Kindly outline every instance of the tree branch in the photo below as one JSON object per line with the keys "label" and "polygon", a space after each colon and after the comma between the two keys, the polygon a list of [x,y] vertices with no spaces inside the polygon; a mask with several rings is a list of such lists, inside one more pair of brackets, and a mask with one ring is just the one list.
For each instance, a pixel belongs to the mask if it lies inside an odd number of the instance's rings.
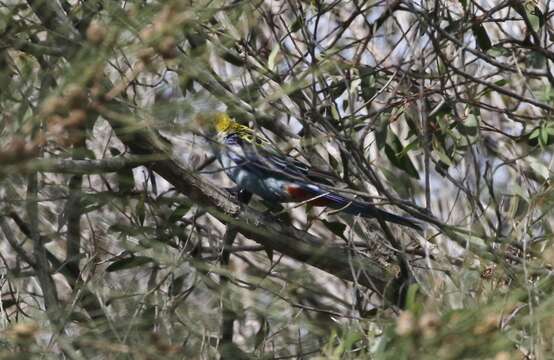
{"label": "tree branch", "polygon": [[[90,107],[108,120],[119,138],[136,155],[164,155],[168,158],[152,163],[152,169],[174,186],[179,191],[196,204],[205,208],[212,215],[228,225],[233,225],[241,233],[266,247],[321,269],[345,280],[353,280],[374,290],[386,299],[395,303],[396,293],[400,285],[395,282],[395,277],[380,264],[368,258],[358,256],[353,258],[346,247],[331,246],[312,235],[281,223],[269,216],[246,206],[242,207],[237,203],[223,190],[184,168],[170,157],[172,145],[147,127],[136,128],[136,122],[128,120],[129,109],[122,103],[110,99],[105,103],[95,103]],[[67,34],[78,33],[63,15],[63,11],[56,2],[49,2],[38,0],[28,0],[29,4],[45,26],[53,31],[68,27]],[[216,87],[216,83],[197,73],[196,76]],[[238,109],[250,108],[245,103],[235,104]],[[103,85],[108,90],[113,88],[107,79]],[[221,89],[222,92],[234,98],[233,94]]]}
{"label": "tree branch", "polygon": [[[232,308],[231,290],[229,287],[229,278],[225,275],[221,275],[220,278],[222,311],[221,330],[221,342],[220,349],[221,359],[229,359],[233,358],[233,346],[234,322],[236,318],[236,315]],[[228,269],[230,258],[230,249],[238,232],[234,226],[228,226],[223,239],[223,250],[221,256],[221,265]]]}
{"label": "tree branch", "polygon": [[61,308],[59,303],[55,284],[50,274],[46,250],[40,236],[38,228],[39,220],[38,206],[36,201],[38,192],[38,183],[37,174],[35,173],[28,176],[27,205],[27,211],[29,219],[29,226],[31,233],[31,238],[33,242],[33,255],[36,268],[38,281],[44,296],[44,304],[49,318],[52,324],[59,325],[60,323]]}
{"label": "tree branch", "polygon": [[158,155],[147,156],[141,155],[129,155],[97,160],[91,160],[81,159],[77,160],[73,159],[45,158],[34,159],[26,162],[0,168],[0,175],[7,175],[15,173],[23,174],[35,171],[54,173],[74,174],[79,175],[108,173],[118,171],[125,168],[133,168],[154,162],[162,159],[162,156]]}
{"label": "tree branch", "polygon": [[65,42],[66,47],[67,45],[67,40],[75,40],[79,38],[79,34],[73,26],[68,17],[65,15],[63,10],[56,0],[49,1],[41,0],[27,0],[27,2],[35,14],[46,28],[50,31],[55,38],[59,41]]}
{"label": "tree branch", "polygon": [[[347,248],[340,246],[333,246],[310,234],[279,222],[275,218],[246,206],[240,206],[228,193],[183,167],[167,155],[165,160],[154,162],[151,168],[197,205],[204,207],[209,213],[227,225],[233,225],[242,234],[266,247],[318,268],[345,280],[353,281],[355,275],[358,283],[370,288],[394,303],[396,299],[396,291],[401,284],[397,284],[394,275],[390,273],[380,264],[368,258],[358,256],[352,259]],[[132,133],[127,132],[128,119],[112,111],[119,108],[121,104],[110,102],[110,109],[100,106],[95,107],[109,121],[119,138],[136,154],[143,155],[170,154],[171,145],[161,139],[150,129],[142,128]]]}

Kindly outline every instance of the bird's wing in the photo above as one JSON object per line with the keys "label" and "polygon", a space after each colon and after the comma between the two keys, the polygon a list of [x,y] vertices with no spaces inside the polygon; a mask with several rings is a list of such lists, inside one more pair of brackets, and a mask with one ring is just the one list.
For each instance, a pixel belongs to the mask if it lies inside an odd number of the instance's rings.
{"label": "bird's wing", "polygon": [[248,170],[261,174],[277,176],[281,178],[289,178],[292,180],[306,180],[328,185],[333,185],[337,183],[337,178],[331,174],[320,170],[315,169],[291,157],[274,152],[269,151],[262,147],[243,140],[238,134],[230,134],[225,140],[226,145],[240,145],[241,152],[233,150],[234,146],[227,149],[228,156],[238,165]]}
{"label": "bird's wing", "polygon": [[316,206],[328,206],[355,215],[372,218],[380,218],[384,220],[421,230],[423,228],[418,221],[409,217],[400,216],[377,208],[372,204],[343,196],[327,189],[324,185],[335,185],[328,178],[322,176],[307,165],[293,158],[266,150],[264,148],[243,140],[236,134],[230,134],[225,140],[227,147],[226,151],[231,160],[240,167],[252,172],[260,177],[274,176],[294,182],[288,186],[286,190],[294,201],[304,201],[314,199],[309,202]]}

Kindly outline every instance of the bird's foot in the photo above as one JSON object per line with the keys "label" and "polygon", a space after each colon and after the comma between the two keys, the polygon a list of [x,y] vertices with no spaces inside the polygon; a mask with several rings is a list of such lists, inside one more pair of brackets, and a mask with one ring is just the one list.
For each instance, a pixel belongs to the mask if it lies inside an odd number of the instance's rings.
{"label": "bird's foot", "polygon": [[288,224],[290,224],[292,221],[290,214],[285,207],[280,204],[277,204],[264,202],[267,207],[268,207],[267,214],[268,214],[282,222]]}
{"label": "bird's foot", "polygon": [[230,188],[226,188],[226,189],[231,195],[235,197],[238,202],[246,204],[249,202],[253,194],[237,186],[235,186]]}

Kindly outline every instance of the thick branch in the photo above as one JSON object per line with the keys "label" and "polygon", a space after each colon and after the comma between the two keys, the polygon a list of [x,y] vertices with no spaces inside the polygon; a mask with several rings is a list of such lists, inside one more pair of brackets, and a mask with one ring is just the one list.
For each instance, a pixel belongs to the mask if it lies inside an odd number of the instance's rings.
{"label": "thick branch", "polygon": [[[347,248],[330,246],[314,236],[290,226],[281,225],[277,220],[248,207],[240,207],[227,193],[182,167],[168,156],[166,160],[158,161],[152,164],[152,168],[196,204],[205,208],[214,216],[228,225],[233,225],[240,232],[270,249],[276,250],[286,255],[319,268],[345,280],[353,280],[376,291],[394,302],[397,286],[391,286],[392,292],[387,291],[388,285],[394,281],[394,276],[386,271],[379,263],[360,256],[352,257]],[[102,104],[94,104],[92,107],[111,123],[118,137],[137,155],[164,155],[171,154],[171,144],[146,127],[136,128],[136,124],[126,116],[130,110],[122,103],[110,101],[107,108]],[[68,27],[67,34],[77,33],[62,15],[63,10],[54,2],[28,0],[29,4],[45,26],[53,31]],[[106,79],[106,88],[113,88]],[[243,107],[243,102],[237,106]]]}
{"label": "thick branch", "polygon": [[[104,318],[102,307],[95,295],[87,288],[86,284],[82,284],[78,282],[78,274],[70,270],[66,263],[61,261],[53,254],[49,250],[45,248],[46,257],[51,265],[50,268],[53,272],[58,272],[63,275],[74,290],[80,290],[81,299],[80,304],[87,312],[91,318],[96,320]],[[17,242],[15,236],[12,231],[9,224],[6,222],[5,217],[0,217],[0,227],[3,231],[7,240],[20,257],[32,267],[35,272],[41,271],[35,262]],[[22,233],[32,240],[32,234],[30,228],[16,212],[10,212],[8,215],[17,225]],[[48,241],[48,237],[39,234],[40,243],[44,243]]]}
{"label": "thick branch", "polygon": [[36,266],[38,281],[44,296],[44,302],[49,318],[53,324],[60,324],[59,319],[61,308],[58,301],[56,286],[50,274],[46,250],[40,236],[38,228],[39,220],[38,206],[36,201],[38,190],[38,186],[37,173],[30,175],[28,179],[28,192],[27,211],[29,219],[29,223],[33,245],[33,255]]}
{"label": "thick branch", "polygon": [[6,221],[4,216],[0,216],[0,227],[4,233],[6,239],[12,248],[18,255],[20,258],[36,270],[36,265],[34,261],[17,241],[14,235],[10,226]]}
{"label": "thick branch", "polygon": [[7,175],[15,173],[29,173],[35,171],[53,173],[58,173],[82,175],[115,172],[125,168],[132,168],[153,162],[161,159],[161,155],[145,156],[129,155],[131,156],[125,156],[96,160],[89,160],[83,159],[79,160],[71,159],[47,158],[35,159],[15,165],[0,168],[0,175]]}
{"label": "thick branch", "polygon": [[79,34],[73,26],[66,15],[65,15],[63,10],[56,0],[49,1],[41,0],[28,0],[27,2],[35,14],[46,28],[60,41],[67,41],[67,39],[75,40],[79,38]]}
{"label": "thick branch", "polygon": [[67,222],[66,263],[72,273],[79,274],[80,269],[79,268],[81,241],[81,232],[80,219],[82,211],[81,206],[81,197],[82,175],[73,175],[70,180],[69,184],[70,194],[65,207]]}
{"label": "thick branch", "polygon": [[[370,259],[359,256],[352,257],[347,248],[329,245],[312,235],[280,222],[272,217],[246,206],[240,207],[228,193],[183,167],[172,159],[167,159],[152,163],[152,169],[169,182],[179,191],[190,198],[194,203],[207,209],[209,213],[228,225],[234,225],[239,232],[270,249],[278,251],[299,261],[309,264],[332,274],[340,278],[352,281],[355,277],[357,282],[372,289],[382,295],[386,295],[391,300],[395,296],[396,286],[391,287],[392,292],[387,291],[388,285],[394,281],[394,276],[386,271],[380,264]],[[128,124],[121,116],[112,116],[114,111],[103,111],[101,115],[109,121],[121,140],[135,153],[142,155],[170,154],[170,145],[160,139],[154,132],[144,128],[131,134],[125,131]],[[96,108],[102,110],[101,106]]]}
{"label": "thick branch", "polygon": [[[233,348],[234,323],[236,319],[236,315],[231,306],[231,290],[229,287],[229,278],[224,275],[220,275],[222,313],[221,334],[221,347],[220,349],[221,359],[233,358]],[[238,232],[234,226],[228,226],[224,238],[223,250],[221,257],[221,263],[222,267],[229,268],[230,254],[229,248],[232,246]]]}

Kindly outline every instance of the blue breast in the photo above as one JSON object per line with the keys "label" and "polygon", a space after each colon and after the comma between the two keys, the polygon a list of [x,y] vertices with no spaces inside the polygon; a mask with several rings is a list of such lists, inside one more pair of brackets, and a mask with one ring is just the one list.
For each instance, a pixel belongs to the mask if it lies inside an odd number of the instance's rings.
{"label": "blue breast", "polygon": [[[220,161],[226,173],[239,187],[257,195],[268,201],[275,202],[284,202],[288,201],[288,194],[285,190],[287,185],[290,181],[279,179],[265,175],[260,171],[255,171],[247,170],[242,164],[249,161],[244,156],[243,150],[241,146],[243,140],[236,134],[231,134],[225,138],[225,145],[223,150],[220,154]],[[232,159],[241,159],[238,163]],[[233,156],[228,155],[231,151]]]}

